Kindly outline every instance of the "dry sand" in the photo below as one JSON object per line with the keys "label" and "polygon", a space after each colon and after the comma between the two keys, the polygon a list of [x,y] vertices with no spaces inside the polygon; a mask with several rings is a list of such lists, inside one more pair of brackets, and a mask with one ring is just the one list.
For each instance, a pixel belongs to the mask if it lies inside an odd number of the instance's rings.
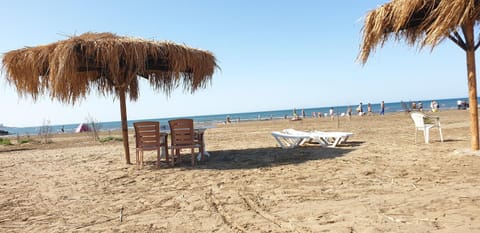
{"label": "dry sand", "polygon": [[[432,143],[424,144],[420,133],[419,143],[415,144],[413,124],[409,116],[402,113],[384,116],[356,117],[334,121],[326,118],[297,121],[279,120],[230,124],[207,130],[206,135],[207,149],[212,156],[192,169],[188,157],[177,166],[172,168],[163,163],[160,169],[155,168],[155,153],[147,152],[145,169],[139,170],[133,165],[126,165],[122,157],[122,142],[94,143],[86,134],[55,135],[49,145],[31,143],[11,146],[0,146],[0,232],[480,232],[480,157],[470,152],[469,119],[468,112],[453,110],[439,113],[443,127],[445,142],[441,143],[436,129],[431,134]],[[277,146],[269,132],[283,129],[349,131],[355,134],[347,145],[337,148],[324,148],[313,146],[284,150]]]}

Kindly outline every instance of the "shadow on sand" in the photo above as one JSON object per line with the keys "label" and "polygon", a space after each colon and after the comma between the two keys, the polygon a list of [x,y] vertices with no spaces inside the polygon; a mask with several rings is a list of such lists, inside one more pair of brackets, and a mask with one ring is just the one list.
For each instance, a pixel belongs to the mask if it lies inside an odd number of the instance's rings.
{"label": "shadow on sand", "polygon": [[10,148],[0,148],[0,153],[14,152],[19,151],[33,150],[35,148],[21,148],[14,147]]}
{"label": "shadow on sand", "polygon": [[262,148],[235,150],[229,150],[209,151],[210,156],[203,161],[199,162],[196,166],[192,168],[189,161],[190,156],[184,156],[182,161],[175,165],[175,167],[198,169],[215,169],[222,170],[245,169],[254,169],[259,168],[285,165],[290,164],[298,164],[313,160],[317,160],[330,159],[343,156],[352,151],[364,142],[353,141],[343,146],[335,148],[327,148],[316,145],[300,147],[292,149],[282,149],[278,147]]}

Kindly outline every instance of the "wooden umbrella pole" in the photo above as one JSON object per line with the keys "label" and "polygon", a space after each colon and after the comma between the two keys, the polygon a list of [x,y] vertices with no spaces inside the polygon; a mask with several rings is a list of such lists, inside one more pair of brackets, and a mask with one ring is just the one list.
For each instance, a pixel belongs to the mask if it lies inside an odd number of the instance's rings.
{"label": "wooden umbrella pole", "polygon": [[127,118],[126,107],[125,88],[121,88],[119,92],[120,101],[121,119],[122,129],[123,145],[124,143],[125,156],[126,164],[131,164],[130,157],[129,149],[128,132]]}
{"label": "wooden umbrella pole", "polygon": [[473,21],[463,26],[463,31],[465,38],[467,46],[466,53],[467,60],[469,97],[469,103],[471,127],[470,126],[471,134],[471,149],[475,151],[479,149],[479,134],[478,111],[477,91],[476,76],[475,53],[474,30],[474,23]]}
{"label": "wooden umbrella pole", "polygon": [[477,91],[476,84],[475,61],[475,51],[467,51],[468,77],[469,95],[469,99],[471,126],[471,132],[472,136],[471,141],[471,146],[472,150],[480,150],[479,143],[479,133],[478,110]]}

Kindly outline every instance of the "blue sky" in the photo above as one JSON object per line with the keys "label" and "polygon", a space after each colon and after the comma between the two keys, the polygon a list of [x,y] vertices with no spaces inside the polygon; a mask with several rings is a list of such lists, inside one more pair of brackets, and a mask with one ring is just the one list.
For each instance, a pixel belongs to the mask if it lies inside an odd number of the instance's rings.
{"label": "blue sky", "polygon": [[[224,0],[176,0],[138,1],[114,0],[94,1],[90,0],[78,1],[69,0],[31,1],[3,1],[0,11],[2,34],[0,38],[0,53],[24,47],[50,43],[87,32],[112,32],[120,35],[172,41],[214,52],[221,69],[215,73],[211,84],[208,88],[192,94],[177,90],[168,97],[152,90],[145,82],[141,87],[138,102],[127,102],[128,120],[152,118],[275,110],[297,108],[326,107],[340,105],[356,105],[360,102],[368,103],[390,102],[461,97],[468,96],[465,53],[450,41],[446,40],[433,50],[429,48],[420,51],[401,42],[391,41],[372,55],[364,67],[356,61],[361,41],[362,18],[368,11],[388,1],[326,1],[310,0],[288,1],[276,0],[246,1]],[[13,86],[7,84],[4,72],[0,78],[0,92],[2,107],[0,122],[8,126],[32,126],[39,125],[48,120],[53,125],[83,122],[89,116],[99,121],[120,121],[119,100],[111,96],[104,97],[94,92],[87,98],[73,106],[50,100],[47,96],[35,102],[29,97],[20,99]]]}

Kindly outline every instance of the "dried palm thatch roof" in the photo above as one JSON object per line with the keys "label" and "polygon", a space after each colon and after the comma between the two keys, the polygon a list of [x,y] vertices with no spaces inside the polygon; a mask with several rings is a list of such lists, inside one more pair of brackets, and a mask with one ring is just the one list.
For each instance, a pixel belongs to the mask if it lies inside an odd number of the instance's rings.
{"label": "dried palm thatch roof", "polygon": [[451,37],[451,33],[455,33],[460,26],[471,20],[475,21],[480,19],[480,9],[479,0],[394,0],[369,12],[366,17],[363,32],[363,41],[359,55],[359,59],[362,63],[366,62],[370,54],[378,45],[382,46],[391,36],[397,40],[404,38],[411,45],[418,45],[422,48],[428,45],[435,47],[442,39]]}
{"label": "dried palm thatch roof", "polygon": [[182,85],[185,90],[194,91],[205,86],[210,81],[217,66],[215,57],[210,52],[175,44],[171,42],[160,42],[120,36],[110,33],[86,33],[79,36],[75,36],[52,44],[34,47],[29,47],[8,52],[3,56],[3,67],[7,75],[7,80],[15,85],[19,94],[24,95],[30,94],[35,100],[40,94],[50,93],[51,98],[68,103],[74,103],[79,99],[85,97],[93,88],[105,95],[111,94],[119,97],[123,139],[126,161],[130,165],[127,118],[125,98],[127,93],[131,100],[137,100],[139,93],[139,82],[137,76],[147,79],[154,88],[165,92],[169,94],[172,89]]}
{"label": "dried palm thatch roof", "polygon": [[469,91],[468,91],[470,106],[475,106],[470,109],[470,119],[471,123],[470,128],[472,136],[471,142],[472,150],[480,150],[479,128],[477,91],[476,72],[475,51],[480,45],[480,41],[475,42],[475,27],[480,19],[480,0],[393,0],[369,12],[366,17],[363,32],[363,41],[358,59],[365,64],[370,54],[378,45],[383,46],[386,41],[392,37],[397,40],[404,39],[412,46],[417,45],[422,48],[428,45],[434,47],[445,38],[449,38],[466,52],[467,62],[467,72]]}
{"label": "dried palm thatch roof", "polygon": [[86,33],[79,36],[75,36],[55,43],[36,47],[27,47],[5,53],[3,57],[3,67],[7,75],[7,80],[15,85],[21,95],[30,94],[35,100],[39,94],[48,92],[52,98],[68,103],[74,103],[77,99],[85,97],[92,89],[97,89],[100,93],[117,95],[123,90],[128,94],[131,100],[137,100],[139,93],[139,81],[136,76],[148,79],[153,87],[167,93],[182,84],[185,90],[192,91],[206,86],[217,67],[215,58],[212,53],[169,42],[161,42],[120,36],[110,33]]}

